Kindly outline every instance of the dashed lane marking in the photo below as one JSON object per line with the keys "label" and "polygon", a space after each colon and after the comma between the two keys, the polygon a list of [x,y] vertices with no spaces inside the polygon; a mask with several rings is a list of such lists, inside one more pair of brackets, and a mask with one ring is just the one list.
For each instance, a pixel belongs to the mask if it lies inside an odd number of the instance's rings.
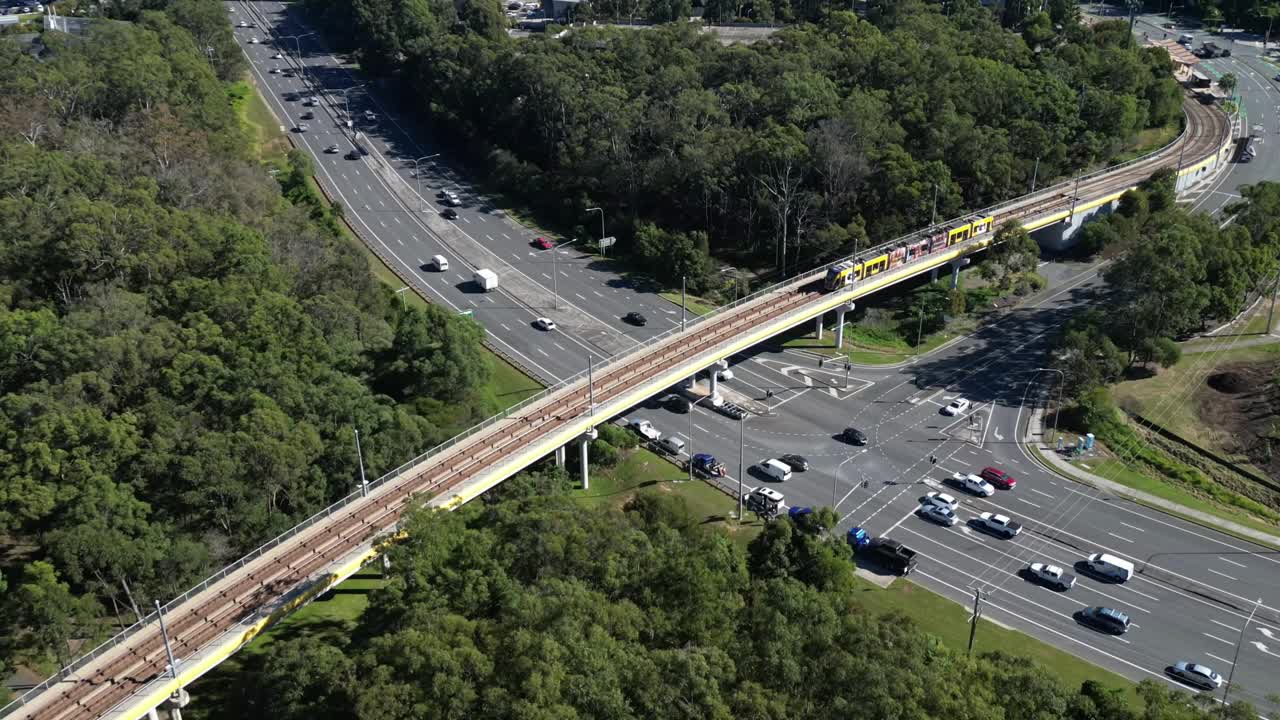
{"label": "dashed lane marking", "polygon": [[1129,539],[1114,533],[1108,532],[1107,534],[1118,539],[1126,542],[1133,543],[1133,541]]}
{"label": "dashed lane marking", "polygon": [[1211,568],[1207,568],[1208,571],[1233,581],[1238,581],[1237,579],[1231,576],[1213,569]]}

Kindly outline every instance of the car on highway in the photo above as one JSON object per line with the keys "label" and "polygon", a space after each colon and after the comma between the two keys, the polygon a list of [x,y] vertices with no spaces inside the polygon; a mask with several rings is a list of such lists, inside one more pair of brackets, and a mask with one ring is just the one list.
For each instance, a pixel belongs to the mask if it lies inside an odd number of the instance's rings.
{"label": "car on highway", "polygon": [[947,527],[953,526],[958,522],[958,518],[954,511],[948,506],[930,503],[922,503],[916,512],[923,518]]}
{"label": "car on highway", "polygon": [[268,72],[271,74],[277,74],[280,72],[279,68],[275,67],[271,67]]}
{"label": "car on highway", "polygon": [[974,495],[985,497],[989,497],[995,494],[995,488],[989,483],[978,476],[973,474],[955,473],[949,479],[950,483],[959,488]]}
{"label": "car on highway", "polygon": [[748,509],[758,512],[765,510],[775,510],[784,503],[784,497],[780,492],[768,487],[761,486],[755,489],[746,497],[745,502]]}
{"label": "car on highway", "polygon": [[242,20],[237,23],[237,27],[240,28],[247,28],[251,27],[249,23],[243,20]]}
{"label": "car on highway", "polygon": [[973,525],[979,529],[996,536],[1006,539],[1011,539],[1019,534],[1022,528],[1020,524],[1006,515],[989,512],[985,512],[972,520]]}
{"label": "car on highway", "polygon": [[1124,634],[1129,629],[1130,619],[1126,614],[1111,608],[1100,606],[1093,606],[1080,611],[1075,616],[1077,621],[1106,633],[1116,635]]}
{"label": "car on highway", "polygon": [[692,409],[692,403],[687,399],[679,395],[670,395],[664,402],[664,407],[671,412],[682,414],[688,414]]}
{"label": "car on highway", "polygon": [[950,402],[947,406],[943,407],[941,411],[944,415],[955,416],[965,412],[970,406],[970,401],[961,397],[957,397]]}
{"label": "car on highway", "polygon": [[376,121],[377,117],[375,113],[367,109],[363,114],[364,119],[369,122],[373,122]]}
{"label": "car on highway", "polygon": [[954,510],[958,507],[959,501],[954,497],[949,494],[935,491],[925,494],[924,503],[948,508]]}
{"label": "car on highway", "polygon": [[457,211],[452,208],[444,208],[440,213],[441,217],[450,220],[454,220],[458,219],[459,215]]}
{"label": "car on highway", "polygon": [[1209,667],[1188,661],[1180,661],[1168,668],[1168,673],[1176,678],[1203,690],[1213,690],[1221,687],[1223,680],[1221,676]]}
{"label": "car on highway", "polygon": [[1074,585],[1077,579],[1074,575],[1067,573],[1059,566],[1043,563],[1032,563],[1027,569],[1027,574],[1036,581],[1048,587],[1063,591],[1070,590]]}
{"label": "car on highway", "polygon": [[315,115],[313,111],[307,110],[309,111],[304,111],[300,117],[304,120],[310,120],[314,119]]}
{"label": "car on highway", "polygon": [[450,194],[445,197],[442,201],[445,205],[456,207],[461,206],[463,204],[461,200],[458,196],[454,194]]}
{"label": "car on highway", "polygon": [[1003,470],[993,467],[985,467],[979,474],[982,478],[986,480],[996,487],[1005,490],[1012,490],[1016,485],[1016,479],[1011,476]]}
{"label": "car on highway", "polygon": [[858,445],[866,445],[868,440],[865,433],[853,427],[846,427],[841,434],[841,439],[851,444]]}
{"label": "car on highway", "polygon": [[318,99],[314,96],[309,96],[303,101],[303,105],[309,107],[313,107],[318,105]]}
{"label": "car on highway", "polygon": [[714,371],[717,381],[728,381],[734,379],[735,375],[733,370],[727,368]]}
{"label": "car on highway", "polygon": [[296,127],[297,132],[301,133],[309,131],[309,125],[305,123],[299,123]]}
{"label": "car on highway", "polygon": [[554,321],[545,317],[539,317],[534,321],[533,325],[537,328],[544,331],[551,331],[556,329],[556,325]]}
{"label": "car on highway", "polygon": [[532,244],[539,249],[544,250],[552,249],[554,245],[548,238],[540,236],[532,240]]}
{"label": "car on highway", "polygon": [[779,457],[778,460],[790,467],[794,472],[806,472],[809,468],[809,462],[802,456],[795,454],[786,454]]}
{"label": "car on highway", "polygon": [[280,60],[284,58],[283,54],[278,52],[272,55],[271,58],[272,59],[276,60]]}
{"label": "car on highway", "polygon": [[339,152],[340,148],[338,144],[331,144],[325,148],[325,153],[330,154],[335,154]]}
{"label": "car on highway", "polygon": [[260,40],[256,37],[251,37],[247,40],[249,44],[258,44]]}
{"label": "car on highway", "polygon": [[623,316],[623,321],[629,324],[637,326],[645,326],[647,323],[647,318],[642,314],[638,312],[632,311]]}

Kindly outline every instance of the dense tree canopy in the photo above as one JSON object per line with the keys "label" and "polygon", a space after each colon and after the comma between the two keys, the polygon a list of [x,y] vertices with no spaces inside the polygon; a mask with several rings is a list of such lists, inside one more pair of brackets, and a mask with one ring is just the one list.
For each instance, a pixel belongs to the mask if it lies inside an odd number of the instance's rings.
{"label": "dense tree canopy", "polygon": [[[749,718],[791,720],[842,718],[1138,720],[1120,692],[1092,682],[1068,689],[1039,665],[1011,651],[966,657],[898,616],[874,616],[858,604],[849,549],[822,531],[834,514],[798,525],[783,517],[744,550],[725,537],[690,521],[678,498],[642,494],[624,509],[585,509],[564,495],[548,494],[548,478],[541,477],[537,495],[515,487],[510,500],[472,504],[455,513],[419,512],[407,521],[408,540],[392,548],[388,585],[374,593],[350,642],[328,647],[311,639],[277,640],[241,673],[244,691],[226,715],[294,720],[330,719],[407,720],[422,718]],[[1207,720],[1186,695],[1149,679],[1139,689],[1146,703],[1143,720]],[[1252,716],[1247,704],[1236,704],[1226,713],[1235,719]]]}
{"label": "dense tree canopy", "polygon": [[[352,40],[365,68],[398,73],[412,109],[462,137],[475,164],[486,167],[495,183],[586,237],[597,232],[587,207],[604,206],[612,234],[647,267],[710,267],[688,257],[703,242],[714,254],[744,262],[789,270],[924,226],[935,212],[941,220],[1026,191],[1034,173],[1041,183],[1080,167],[1107,160],[1141,129],[1178,122],[1181,96],[1164,51],[1134,47],[1123,22],[1084,27],[1055,3],[1062,20],[1031,45],[975,1],[873,3],[869,22],[843,10],[825,10],[757,45],[724,46],[686,22],[639,32],[600,27],[578,28],[562,38],[539,36],[518,40],[460,29],[452,5],[378,0],[307,0],[307,6],[338,42]],[[816,4],[783,3],[805,17]],[[660,238],[667,254],[654,263],[653,239]]]}
{"label": "dense tree canopy", "polygon": [[0,594],[0,656],[51,662],[68,654],[68,640],[97,636],[146,612],[153,598],[170,598],[207,572],[351,491],[358,476],[352,430],[361,429],[368,472],[374,478],[496,409],[482,389],[490,372],[476,324],[439,309],[405,309],[373,280],[364,257],[301,203],[307,194],[305,173],[287,168],[275,179],[256,161],[218,73],[235,73],[239,62],[223,62],[197,46],[229,33],[225,10],[216,2],[176,0],[163,12],[123,4],[114,9],[135,22],[96,24],[86,39],[45,32],[46,55],[37,61],[11,39],[0,43],[0,264],[0,536],[22,549],[5,555],[19,561],[3,570],[10,592]]}

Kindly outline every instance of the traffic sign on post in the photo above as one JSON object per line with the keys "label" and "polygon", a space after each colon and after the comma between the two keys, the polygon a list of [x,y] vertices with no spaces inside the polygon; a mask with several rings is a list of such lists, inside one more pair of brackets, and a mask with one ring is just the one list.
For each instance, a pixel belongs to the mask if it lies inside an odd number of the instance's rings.
{"label": "traffic sign on post", "polygon": [[607,237],[603,237],[599,242],[599,246],[603,254],[607,255],[608,254],[603,252],[609,247],[616,243],[616,236],[609,236]]}

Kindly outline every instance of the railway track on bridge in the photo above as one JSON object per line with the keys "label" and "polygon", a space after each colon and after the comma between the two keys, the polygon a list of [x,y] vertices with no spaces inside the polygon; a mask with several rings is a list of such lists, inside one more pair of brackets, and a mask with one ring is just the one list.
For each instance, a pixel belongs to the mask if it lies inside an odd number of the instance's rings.
{"label": "railway track on bridge", "polygon": [[[594,399],[581,379],[500,420],[376,487],[368,496],[334,511],[164,613],[175,655],[188,658],[336,562],[390,529],[418,499],[440,495],[485,472],[489,467],[528,448],[533,441],[560,430],[589,413],[592,398],[597,405],[623,397],[638,379],[653,378],[728,342],[748,329],[781,318],[829,295],[821,290],[821,270],[781,285],[690,329],[618,358],[594,373]],[[34,695],[10,706],[6,717],[45,720],[81,720],[106,715],[168,669],[160,628],[151,622]],[[1122,167],[1113,172],[1081,179],[1077,191],[1063,193],[1062,184],[1023,203],[1008,203],[998,213],[999,220],[1038,217],[1068,209],[1082,198],[1100,198],[1132,185],[1158,169],[1183,162],[1197,163],[1221,150],[1230,121],[1218,111],[1191,101],[1187,102],[1187,129],[1181,139],[1156,155]]]}

